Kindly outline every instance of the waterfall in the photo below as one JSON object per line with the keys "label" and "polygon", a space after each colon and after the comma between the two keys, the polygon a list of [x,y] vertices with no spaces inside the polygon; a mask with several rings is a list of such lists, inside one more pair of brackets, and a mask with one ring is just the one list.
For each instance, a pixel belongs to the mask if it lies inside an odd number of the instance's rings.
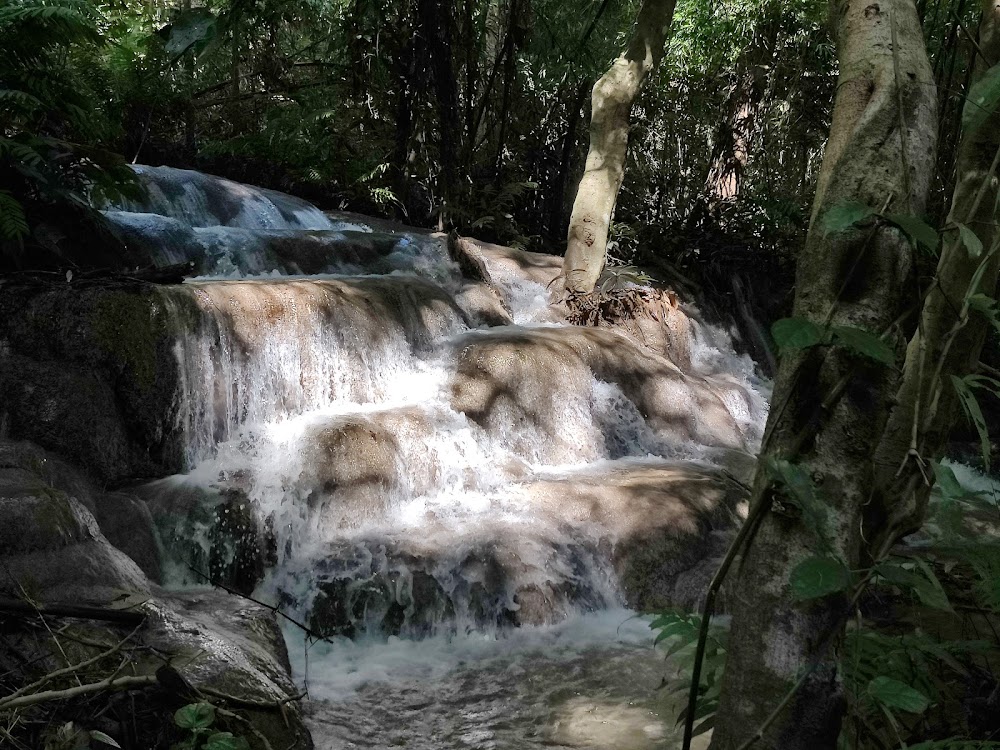
{"label": "waterfall", "polygon": [[[158,248],[159,263],[195,259],[205,276],[161,292],[176,323],[175,351],[182,377],[176,421],[187,447],[188,472],[143,487],[173,563],[171,585],[197,584],[189,565],[270,601],[334,642],[313,649],[310,683],[316,698],[338,699],[314,714],[321,747],[340,747],[346,710],[357,724],[371,711],[372,680],[405,705],[407,692],[449,664],[449,674],[505,682],[492,668],[470,671],[463,658],[493,662],[509,647],[547,655],[522,667],[538,675],[571,663],[584,670],[587,650],[608,642],[600,664],[635,664],[641,628],[616,635],[626,605],[685,596],[681,574],[703,559],[713,529],[731,528],[733,509],[715,467],[731,467],[755,452],[765,419],[767,393],[748,358],[737,356],[726,333],[685,315],[685,328],[658,351],[627,332],[569,326],[549,303],[548,285],[558,272],[557,260],[483,247],[489,285],[464,277],[441,236],[338,225],[304,201],[183,170],[138,168],[150,191],[146,202],[107,211],[114,223]],[[287,632],[298,674],[305,679],[307,645],[294,627]],[[433,721],[425,730],[439,739],[413,747],[467,747],[467,729],[445,742]],[[646,719],[642,731],[652,748],[664,739],[663,727]],[[371,728],[374,748],[391,744],[392,731]],[[501,326],[484,323],[482,305],[494,305]],[[507,744],[470,744],[476,747],[522,747],[527,740],[519,734]],[[438,701],[461,701],[445,689]],[[502,726],[502,707],[488,721]]]}

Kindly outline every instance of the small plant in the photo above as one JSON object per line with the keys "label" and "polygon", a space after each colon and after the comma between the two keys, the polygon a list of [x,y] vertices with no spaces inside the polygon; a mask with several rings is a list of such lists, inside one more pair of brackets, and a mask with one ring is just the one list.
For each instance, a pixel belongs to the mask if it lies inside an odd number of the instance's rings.
{"label": "small plant", "polygon": [[219,732],[212,729],[215,719],[215,706],[206,702],[187,704],[174,713],[174,722],[181,729],[187,731],[188,736],[180,742],[174,744],[171,750],[249,750],[249,745],[244,738],[235,736],[229,732]]}

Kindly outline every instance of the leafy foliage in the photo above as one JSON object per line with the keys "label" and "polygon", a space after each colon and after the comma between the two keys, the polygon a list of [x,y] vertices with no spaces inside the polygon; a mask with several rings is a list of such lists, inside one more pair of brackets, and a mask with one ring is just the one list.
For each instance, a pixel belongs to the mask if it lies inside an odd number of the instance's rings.
{"label": "leafy foliage", "polygon": [[22,241],[29,232],[28,213],[23,204],[32,201],[69,203],[87,207],[92,199],[119,194],[122,185],[132,184],[131,172],[119,157],[70,139],[97,140],[108,133],[106,123],[95,103],[96,96],[75,60],[75,54],[100,47],[104,42],[99,30],[99,18],[92,3],[81,0],[12,0],[0,7],[0,46],[4,51],[0,64],[0,182],[11,188],[0,193],[0,240]]}
{"label": "leafy foliage", "polygon": [[[654,642],[663,649],[668,663],[678,671],[677,675],[664,681],[664,688],[673,695],[686,694],[690,686],[692,669],[701,625],[700,615],[669,611],[659,614],[649,625],[657,634]],[[717,709],[728,640],[728,630],[725,626],[711,623],[702,668],[702,684],[699,688],[699,699],[696,719],[695,736],[712,729],[714,713]],[[686,719],[686,708],[677,719],[677,724],[683,724]]]}
{"label": "leafy foliage", "polygon": [[782,349],[801,349],[808,348],[824,343],[825,335],[822,329],[812,322],[802,318],[786,318],[775,322],[772,326],[771,331],[775,343]]}
{"label": "leafy foliage", "polygon": [[213,731],[211,727],[215,723],[216,715],[215,707],[211,703],[202,702],[185,705],[174,713],[174,722],[180,729],[187,730],[187,737],[174,745],[172,750],[249,750],[249,744],[244,738],[235,736],[230,732]]}

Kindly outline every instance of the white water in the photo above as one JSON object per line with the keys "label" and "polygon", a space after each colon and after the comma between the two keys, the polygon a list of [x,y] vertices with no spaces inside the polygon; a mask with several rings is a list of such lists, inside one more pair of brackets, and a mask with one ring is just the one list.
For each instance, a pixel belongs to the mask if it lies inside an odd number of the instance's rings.
{"label": "white water", "polygon": [[[267,547],[268,571],[254,592],[335,639],[307,647],[294,627],[286,632],[297,676],[311,691],[310,719],[318,747],[513,748],[529,747],[660,748],[675,742],[666,707],[654,691],[663,671],[644,621],[630,618],[613,550],[646,527],[686,532],[713,500],[679,489],[689,506],[671,504],[672,482],[690,482],[692,469],[756,448],[767,402],[748,358],[735,355],[725,333],[694,322],[688,373],[621,338],[558,325],[544,285],[512,271],[493,279],[517,326],[472,331],[477,319],[453,300],[464,283],[442,242],[419,235],[395,235],[364,262],[334,254],[318,266],[341,275],[287,276],[298,269],[272,255],[274,234],[319,229],[340,232],[317,210],[294,199],[190,173],[154,170],[150,202],[114,219],[140,226],[162,247],[162,264],[202,252],[207,277],[165,292],[167,304],[183,325],[175,346],[183,378],[177,427],[186,437],[190,471],[145,488],[174,561],[172,584],[195,583],[185,564],[205,568],[220,540],[217,527],[233,496],[251,505],[258,530],[251,543]],[[207,249],[207,236],[224,239],[224,251]],[[187,231],[201,244],[174,240]],[[227,540],[229,556],[241,540]]]}

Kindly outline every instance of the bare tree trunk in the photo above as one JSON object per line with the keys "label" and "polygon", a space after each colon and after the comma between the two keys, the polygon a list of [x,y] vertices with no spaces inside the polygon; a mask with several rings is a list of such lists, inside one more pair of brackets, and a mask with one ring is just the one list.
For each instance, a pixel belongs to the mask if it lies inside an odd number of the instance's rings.
{"label": "bare tree trunk", "polygon": [[725,114],[717,129],[704,191],[691,213],[689,225],[695,225],[706,219],[718,220],[720,206],[738,200],[742,184],[742,178],[750,156],[751,143],[758,123],[770,76],[765,70],[770,70],[773,61],[781,23],[781,3],[771,1],[762,11],[762,21],[756,31],[753,41],[743,52],[737,64],[732,89],[727,100]]}
{"label": "bare tree trunk", "polygon": [[456,170],[456,161],[461,145],[458,85],[453,66],[452,41],[452,27],[454,16],[454,0],[418,0],[419,33],[423,35],[427,46],[435,89],[440,137],[439,152],[442,167],[440,191],[446,205],[457,187]]}
{"label": "bare tree trunk", "polygon": [[[898,373],[841,347],[816,347],[782,356],[765,441],[754,486],[750,542],[731,590],[733,622],[726,670],[712,744],[713,750],[730,750],[759,735],[754,750],[831,750],[836,747],[844,706],[836,665],[849,603],[844,592],[803,602],[794,600],[788,579],[799,562],[819,554],[838,557],[853,570],[864,554],[860,520],[872,488],[875,452],[898,384]],[[936,93],[913,0],[831,0],[830,9],[841,68],[831,130],[817,189],[810,230],[798,264],[794,315],[819,325],[852,326],[879,335],[892,329],[903,305],[912,265],[912,250],[901,232],[884,224],[826,234],[818,221],[830,208],[851,200],[897,213],[918,213],[925,203],[933,170],[936,133]],[[783,458],[808,477],[828,513],[823,546],[810,528],[806,513],[796,513],[786,484],[778,481],[768,465]]]}
{"label": "bare tree trunk", "polygon": [[587,88],[586,82],[581,82],[572,96],[571,101],[567,108],[567,127],[560,146],[560,158],[557,176],[549,193],[551,202],[548,222],[549,228],[548,233],[553,242],[557,241],[559,234],[563,231],[568,200],[567,191],[570,173],[572,156],[576,146],[578,126],[582,119],[581,112]]}
{"label": "bare tree trunk", "polygon": [[639,12],[634,33],[626,51],[593,87],[592,98],[591,141],[584,175],[580,182],[569,225],[567,250],[564,263],[565,285],[568,292],[591,292],[604,268],[610,223],[623,178],[627,149],[630,111],[651,71],[655,69],[661,59],[675,4],[675,0],[644,0]]}
{"label": "bare tree trunk", "polygon": [[[868,521],[870,535],[897,537],[914,530],[922,522],[930,487],[923,477],[931,460],[940,458],[958,413],[957,395],[950,376],[962,377],[975,371],[989,327],[987,317],[969,308],[967,297],[977,292],[993,297],[1000,271],[1000,238],[997,234],[996,209],[998,196],[997,163],[1000,159],[1000,113],[993,113],[986,123],[963,137],[958,156],[958,177],[947,225],[963,224],[975,233],[983,248],[979,254],[971,254],[957,231],[949,235],[937,267],[936,283],[932,283],[922,309],[919,328],[909,343],[901,386],[877,456],[877,475],[881,501],[873,503]],[[982,0],[983,14],[980,29],[979,49],[986,59],[978,58],[973,80],[980,80],[990,67],[1000,61],[1000,0]]]}

